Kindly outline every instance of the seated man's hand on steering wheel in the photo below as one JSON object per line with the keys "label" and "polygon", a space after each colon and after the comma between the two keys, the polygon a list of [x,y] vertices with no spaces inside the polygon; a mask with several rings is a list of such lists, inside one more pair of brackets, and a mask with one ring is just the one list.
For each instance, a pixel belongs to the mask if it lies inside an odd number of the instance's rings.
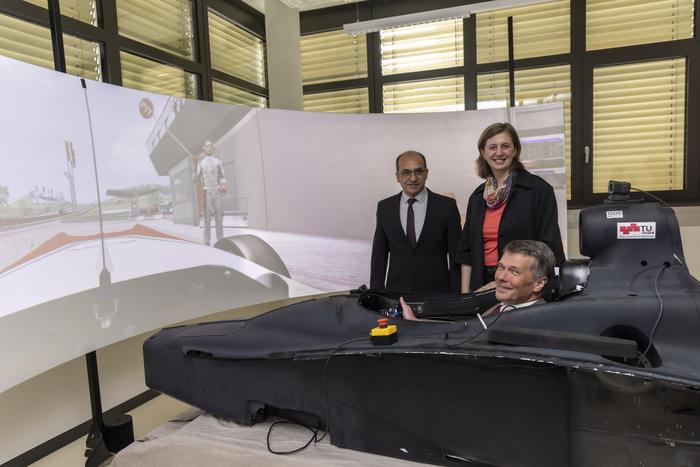
{"label": "seated man's hand on steering wheel", "polygon": [[408,320],[417,320],[416,316],[414,315],[413,311],[410,306],[406,303],[403,297],[400,297],[399,300],[401,306],[403,319]]}
{"label": "seated man's hand on steering wheel", "polygon": [[478,289],[474,291],[475,293],[478,292],[482,292],[487,290],[494,289],[496,286],[495,280],[490,282],[484,285]]}

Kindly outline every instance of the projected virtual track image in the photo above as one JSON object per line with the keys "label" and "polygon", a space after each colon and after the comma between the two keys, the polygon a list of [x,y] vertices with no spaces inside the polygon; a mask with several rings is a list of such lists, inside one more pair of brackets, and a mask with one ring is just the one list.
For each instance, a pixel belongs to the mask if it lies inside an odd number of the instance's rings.
{"label": "projected virtual track image", "polygon": [[[224,219],[224,237],[244,234],[257,236],[270,245],[280,256],[287,267],[292,278],[301,283],[322,291],[347,290],[367,282],[370,242],[365,240],[345,239],[232,227]],[[9,269],[16,263],[59,234],[81,237],[99,235],[99,224],[93,221],[83,222],[67,222],[59,218],[0,228],[0,272]],[[103,227],[106,234],[126,230],[136,223],[193,243],[201,243],[202,227],[174,223],[164,215],[160,219],[126,220],[113,220],[104,222]],[[65,272],[71,271],[68,264]]]}

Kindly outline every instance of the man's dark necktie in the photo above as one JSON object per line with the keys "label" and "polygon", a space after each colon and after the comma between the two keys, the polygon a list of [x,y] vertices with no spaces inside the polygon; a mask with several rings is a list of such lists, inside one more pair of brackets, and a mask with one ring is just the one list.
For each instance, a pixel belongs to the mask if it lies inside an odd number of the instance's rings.
{"label": "man's dark necktie", "polygon": [[494,317],[498,316],[501,312],[503,312],[504,307],[505,307],[503,303],[499,303],[485,312],[483,315],[485,317]]}
{"label": "man's dark necktie", "polygon": [[409,198],[408,201],[407,219],[406,228],[406,232],[407,236],[412,248],[415,248],[417,243],[415,229],[415,218],[414,214],[413,205],[417,200],[414,198]]}
{"label": "man's dark necktie", "polygon": [[514,306],[510,304],[500,303],[494,308],[493,315],[496,316],[502,313],[503,313],[514,310],[515,308]]}

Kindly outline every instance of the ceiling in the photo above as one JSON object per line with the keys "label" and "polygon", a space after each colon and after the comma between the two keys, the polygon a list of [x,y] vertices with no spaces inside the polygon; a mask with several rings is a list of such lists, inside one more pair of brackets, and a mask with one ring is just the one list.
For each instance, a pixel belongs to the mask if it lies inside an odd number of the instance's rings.
{"label": "ceiling", "polygon": [[[277,0],[291,8],[297,9],[300,11],[305,11],[324,8],[334,6],[351,3],[355,3],[362,0]],[[263,13],[265,12],[264,3],[265,5],[265,0],[242,0],[247,4],[259,11]]]}

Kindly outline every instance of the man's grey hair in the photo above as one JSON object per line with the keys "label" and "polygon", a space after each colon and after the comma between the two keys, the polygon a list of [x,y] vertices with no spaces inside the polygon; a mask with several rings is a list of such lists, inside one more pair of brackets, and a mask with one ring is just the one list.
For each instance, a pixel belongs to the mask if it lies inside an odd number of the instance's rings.
{"label": "man's grey hair", "polygon": [[534,279],[539,279],[543,277],[548,277],[553,271],[555,263],[555,257],[551,249],[543,242],[532,240],[515,240],[508,243],[505,247],[504,252],[517,253],[534,258],[532,263],[531,270]]}

